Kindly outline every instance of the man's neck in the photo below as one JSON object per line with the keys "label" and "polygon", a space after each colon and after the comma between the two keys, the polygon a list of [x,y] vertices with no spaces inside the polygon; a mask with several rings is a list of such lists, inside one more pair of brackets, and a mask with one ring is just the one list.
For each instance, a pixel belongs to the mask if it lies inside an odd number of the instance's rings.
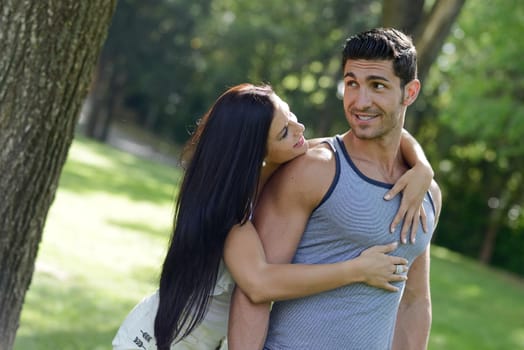
{"label": "man's neck", "polygon": [[350,131],[343,136],[343,139],[348,153],[355,164],[366,176],[387,183],[394,183],[407,169],[400,151],[400,136],[390,134],[383,138],[367,139],[358,138],[355,134]]}

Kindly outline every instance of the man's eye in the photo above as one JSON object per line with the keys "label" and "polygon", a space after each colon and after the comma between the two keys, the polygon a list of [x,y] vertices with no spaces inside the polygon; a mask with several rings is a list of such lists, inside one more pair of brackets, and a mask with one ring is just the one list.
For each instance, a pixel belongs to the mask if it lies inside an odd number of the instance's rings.
{"label": "man's eye", "polygon": [[384,89],[385,87],[385,85],[381,83],[375,83],[375,88],[378,89]]}

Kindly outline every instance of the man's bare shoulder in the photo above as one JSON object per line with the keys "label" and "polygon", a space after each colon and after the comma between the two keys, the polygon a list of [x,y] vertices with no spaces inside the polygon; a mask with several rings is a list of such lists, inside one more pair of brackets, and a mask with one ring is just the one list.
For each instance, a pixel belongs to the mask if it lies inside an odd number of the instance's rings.
{"label": "man's bare shoulder", "polygon": [[317,146],[322,143],[326,141],[332,137],[319,137],[321,138],[308,139],[308,141],[307,141],[310,148]]}
{"label": "man's bare shoulder", "polygon": [[329,145],[321,143],[309,148],[303,155],[302,155],[292,160],[283,166],[281,168],[277,173],[285,173],[287,176],[292,175],[298,178],[306,178],[315,175],[316,172],[320,170],[328,164],[334,161],[335,157]]}
{"label": "man's bare shoulder", "polygon": [[307,152],[284,165],[273,175],[267,186],[276,190],[280,193],[296,199],[314,203],[322,197],[329,187],[334,177],[336,171],[335,156],[329,145],[322,143],[310,148]]}

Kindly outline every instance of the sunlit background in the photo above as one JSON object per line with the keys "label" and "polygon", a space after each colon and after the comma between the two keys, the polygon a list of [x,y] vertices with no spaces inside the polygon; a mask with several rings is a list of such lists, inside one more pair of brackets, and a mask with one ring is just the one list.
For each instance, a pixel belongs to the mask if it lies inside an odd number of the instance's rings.
{"label": "sunlit background", "polygon": [[444,206],[434,241],[432,265],[433,325],[429,349],[524,349],[524,180],[524,145],[524,66],[521,62],[524,51],[524,3],[517,0],[466,1],[441,38],[425,41],[420,37],[428,25],[428,14],[435,1],[412,1],[423,6],[415,19],[402,17],[396,1],[344,0],[292,1],[268,0],[160,0],[150,1],[120,0],[99,63],[91,92],[84,105],[78,129],[45,230],[32,283],[26,299],[14,349],[110,349],[110,342],[123,318],[140,299],[154,290],[172,224],[173,204],[181,170],[176,166],[179,152],[197,120],[225,88],[243,82],[270,83],[305,125],[307,137],[333,135],[346,129],[338,87],[341,76],[340,51],[346,37],[359,31],[397,21],[410,26],[421,57],[422,94],[408,113],[406,127],[423,145],[443,192]]}

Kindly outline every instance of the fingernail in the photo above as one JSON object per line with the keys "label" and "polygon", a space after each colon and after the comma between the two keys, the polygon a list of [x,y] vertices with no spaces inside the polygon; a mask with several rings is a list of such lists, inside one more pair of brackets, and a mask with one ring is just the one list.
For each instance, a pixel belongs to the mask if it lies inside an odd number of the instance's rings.
{"label": "fingernail", "polygon": [[385,200],[388,200],[392,197],[388,194],[386,194],[384,197]]}
{"label": "fingernail", "polygon": [[405,238],[403,238],[402,241],[403,244],[406,244],[407,242]]}

